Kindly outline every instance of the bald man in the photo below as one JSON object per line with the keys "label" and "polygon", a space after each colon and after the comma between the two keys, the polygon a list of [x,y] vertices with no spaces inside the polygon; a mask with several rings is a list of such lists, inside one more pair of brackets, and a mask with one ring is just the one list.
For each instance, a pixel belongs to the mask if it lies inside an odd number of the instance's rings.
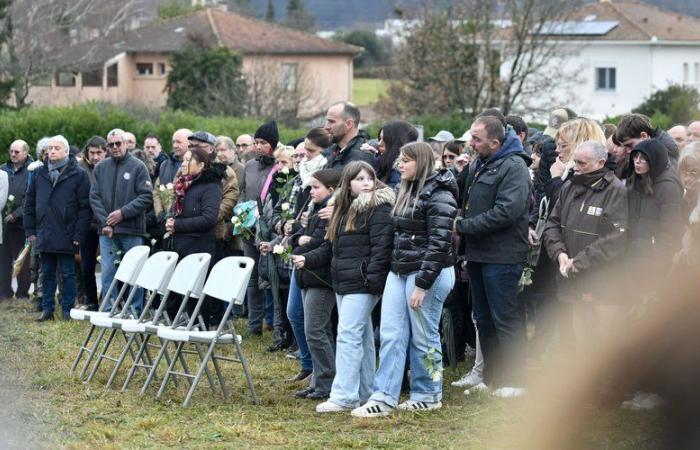
{"label": "bald man", "polygon": [[252,135],[244,134],[237,137],[235,146],[238,158],[244,165],[248,161],[255,158],[257,155],[255,151],[255,141]]}
{"label": "bald man", "polygon": [[1,213],[3,222],[3,238],[0,247],[0,299],[10,298],[14,295],[18,298],[28,298],[28,290],[31,285],[29,264],[24,264],[17,280],[17,290],[13,293],[11,284],[12,278],[12,263],[24,246],[25,238],[25,231],[23,225],[23,219],[25,196],[30,179],[30,174],[28,167],[33,161],[29,154],[30,147],[24,140],[16,140],[9,146],[9,160],[1,169],[7,173],[9,182],[8,197],[12,196],[13,200],[9,202]]}
{"label": "bald man", "polygon": [[183,156],[187,152],[189,144],[189,138],[192,134],[191,130],[182,128],[175,131],[172,137],[172,152],[165,161],[162,162],[159,168],[159,175],[154,185],[153,200],[153,206],[157,218],[163,211],[162,203],[158,194],[159,189],[161,184],[166,185],[173,182],[176,175],[180,167]]}
{"label": "bald man", "polygon": [[668,130],[668,133],[671,137],[676,143],[679,149],[679,151],[682,155],[682,153],[687,142],[688,132],[685,126],[681,125],[677,125]]}
{"label": "bald man", "polygon": [[696,142],[700,142],[700,121],[695,121],[690,123],[687,129],[687,133],[688,137],[687,143]]}

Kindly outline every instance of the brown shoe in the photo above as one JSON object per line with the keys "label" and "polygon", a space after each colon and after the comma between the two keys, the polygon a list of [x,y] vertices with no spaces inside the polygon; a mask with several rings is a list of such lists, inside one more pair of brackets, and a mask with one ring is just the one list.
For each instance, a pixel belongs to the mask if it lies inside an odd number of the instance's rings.
{"label": "brown shoe", "polygon": [[287,382],[292,383],[302,382],[308,380],[312,373],[311,371],[306,370],[302,369],[294,376],[290,378],[286,379]]}

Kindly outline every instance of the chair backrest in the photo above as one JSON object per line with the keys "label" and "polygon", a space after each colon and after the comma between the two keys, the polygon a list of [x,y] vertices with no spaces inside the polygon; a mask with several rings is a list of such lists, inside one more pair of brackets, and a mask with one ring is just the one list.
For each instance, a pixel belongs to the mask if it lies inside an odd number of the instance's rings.
{"label": "chair backrest", "polygon": [[150,253],[150,247],[143,245],[141,246],[136,246],[127,251],[122,257],[116,272],[114,278],[122,282],[130,285],[134,285],[138,276]]}
{"label": "chair backrest", "polygon": [[167,287],[169,291],[185,295],[189,292],[195,296],[199,296],[202,290],[211,259],[211,255],[204,253],[199,253],[186,256],[178,263]]}
{"label": "chair backrest", "polygon": [[176,267],[179,255],[175,252],[161,251],[150,256],[143,266],[136,281],[136,285],[145,289],[153,291],[158,291],[162,293],[166,289]]}
{"label": "chair backrest", "polygon": [[242,304],[247,286],[255,263],[250,257],[228,257],[221,260],[215,265],[210,273],[203,290],[203,292],[206,296],[215,298],[227,302],[233,302],[236,304]]}

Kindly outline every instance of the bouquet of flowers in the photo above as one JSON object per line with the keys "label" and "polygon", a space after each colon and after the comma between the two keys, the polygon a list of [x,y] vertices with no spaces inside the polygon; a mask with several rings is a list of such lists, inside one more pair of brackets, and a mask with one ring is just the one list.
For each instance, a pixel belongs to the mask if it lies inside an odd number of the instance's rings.
{"label": "bouquet of flowers", "polygon": [[233,210],[233,216],[230,221],[233,225],[233,236],[240,236],[244,239],[249,240],[254,236],[255,232],[254,228],[259,214],[257,204],[254,200],[241,203],[235,206]]}
{"label": "bouquet of flowers", "polygon": [[10,214],[14,209],[15,197],[14,195],[10,195],[7,197],[7,201],[5,207],[5,215]]}
{"label": "bouquet of flowers", "polygon": [[[166,219],[172,217],[172,205],[174,201],[175,196],[174,187],[172,183],[168,183],[167,185],[160,185],[157,193],[163,207],[165,214]],[[170,232],[166,232],[163,237],[163,239],[167,239],[170,235]]]}

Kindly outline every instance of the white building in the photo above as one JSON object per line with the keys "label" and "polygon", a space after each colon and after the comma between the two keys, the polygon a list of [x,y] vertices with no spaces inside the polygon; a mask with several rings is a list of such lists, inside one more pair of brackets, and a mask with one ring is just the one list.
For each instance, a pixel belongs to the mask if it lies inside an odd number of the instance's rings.
{"label": "white building", "polygon": [[668,11],[649,5],[629,1],[602,0],[582,7],[566,22],[552,23],[543,33],[557,40],[567,50],[572,51],[564,66],[580,71],[576,85],[550,92],[552,98],[568,99],[566,104],[580,114],[597,119],[626,113],[641,103],[655,91],[666,88],[669,84],[682,84],[692,86],[700,90],[700,19]]}

